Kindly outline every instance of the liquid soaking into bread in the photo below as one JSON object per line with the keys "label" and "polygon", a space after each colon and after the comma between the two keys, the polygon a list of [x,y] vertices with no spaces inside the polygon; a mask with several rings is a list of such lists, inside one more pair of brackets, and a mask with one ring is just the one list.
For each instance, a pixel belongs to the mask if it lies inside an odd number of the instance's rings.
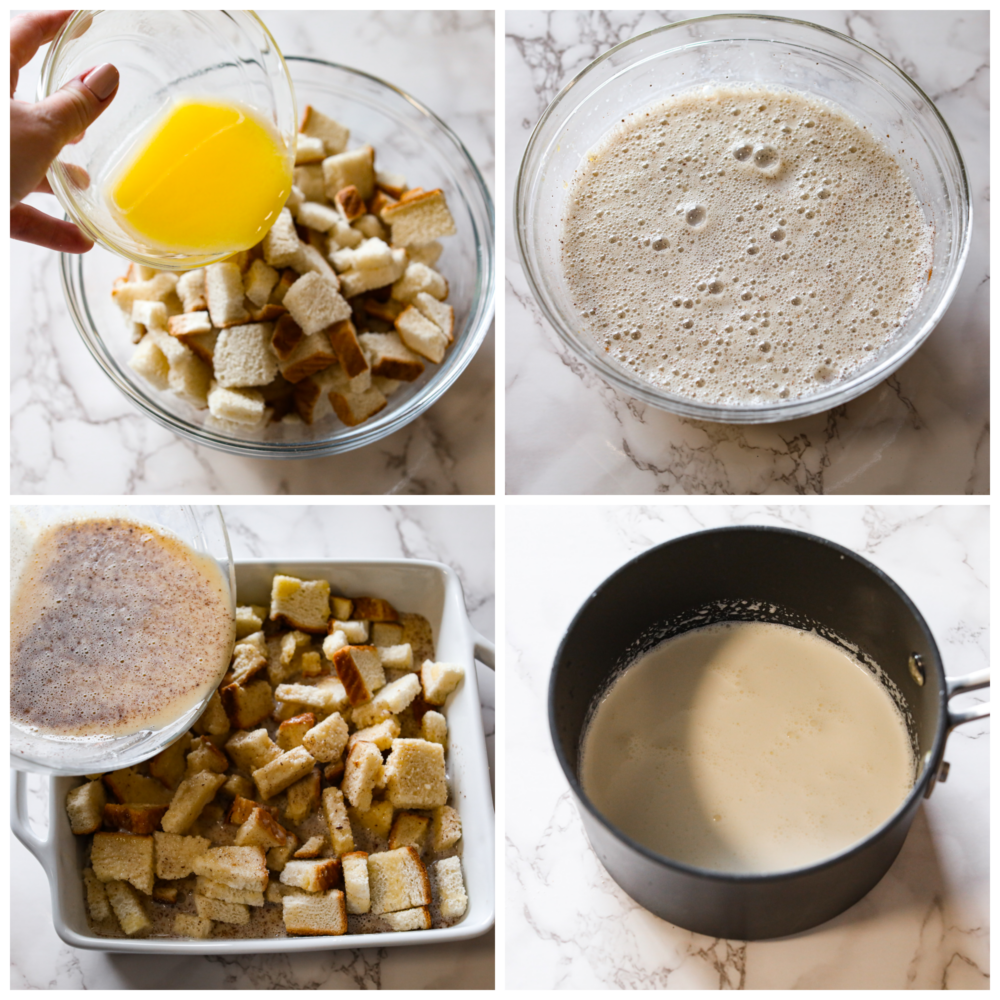
{"label": "liquid soaking into bread", "polygon": [[97,517],[57,523],[32,538],[12,528],[12,563],[19,567],[18,579],[12,582],[11,650],[11,715],[15,726],[59,740],[116,737],[165,727],[196,706],[221,679],[229,662],[236,633],[228,586],[217,564],[161,529],[117,517]]}
{"label": "liquid soaking into bread", "polygon": [[695,629],[670,638],[641,657],[616,680],[593,713],[583,738],[581,776],[586,796],[609,821],[640,844],[672,860],[715,871],[761,873],[793,869],[821,861],[865,838],[896,811],[912,787],[916,765],[904,719],[883,685],[842,648],[816,634],[772,623],[730,622]]}
{"label": "liquid soaking into bread", "polygon": [[669,392],[715,404],[741,406],[806,397],[847,378],[874,358],[906,321],[930,279],[932,234],[909,180],[895,158],[906,154],[890,136],[876,136],[836,105],[791,90],[720,85],[673,96],[627,116],[585,156],[570,185],[562,242],[562,263],[582,330],[631,374]]}

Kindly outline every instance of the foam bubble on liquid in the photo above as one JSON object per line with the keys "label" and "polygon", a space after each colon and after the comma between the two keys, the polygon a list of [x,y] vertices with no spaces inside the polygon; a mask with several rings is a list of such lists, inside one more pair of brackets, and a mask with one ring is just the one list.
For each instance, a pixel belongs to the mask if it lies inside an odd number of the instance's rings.
{"label": "foam bubble on liquid", "polygon": [[720,87],[670,98],[632,116],[593,148],[573,181],[564,222],[563,259],[567,280],[587,332],[621,365],[647,381],[700,400],[733,405],[805,397],[845,378],[877,354],[904,322],[925,288],[931,260],[931,233],[908,179],[894,159],[867,130],[834,106],[795,92],[746,87]]}

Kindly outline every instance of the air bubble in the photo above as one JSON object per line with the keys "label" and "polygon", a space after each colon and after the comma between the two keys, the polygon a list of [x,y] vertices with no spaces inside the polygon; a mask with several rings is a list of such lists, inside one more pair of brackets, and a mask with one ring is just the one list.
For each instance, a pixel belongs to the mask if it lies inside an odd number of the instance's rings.
{"label": "air bubble", "polygon": [[780,166],[780,155],[775,147],[768,145],[760,145],[755,148],[753,155],[753,162],[756,167],[763,172],[768,173],[774,173]]}
{"label": "air bubble", "polygon": [[685,216],[685,221],[691,228],[697,228],[703,225],[707,218],[707,211],[702,205],[695,205],[687,209]]}
{"label": "air bubble", "polygon": [[743,143],[733,148],[732,153],[735,159],[741,162],[748,160],[751,156],[753,152],[753,148],[749,144]]}
{"label": "air bubble", "polygon": [[721,281],[714,281],[709,284],[707,289],[710,294],[719,294],[723,291],[724,285]]}
{"label": "air bubble", "polygon": [[669,244],[666,238],[661,236],[654,239],[651,244],[653,251],[661,251],[668,248]]}
{"label": "air bubble", "polygon": [[782,228],[777,228],[772,230],[770,234],[770,238],[775,241],[781,241],[785,239],[785,232]]}

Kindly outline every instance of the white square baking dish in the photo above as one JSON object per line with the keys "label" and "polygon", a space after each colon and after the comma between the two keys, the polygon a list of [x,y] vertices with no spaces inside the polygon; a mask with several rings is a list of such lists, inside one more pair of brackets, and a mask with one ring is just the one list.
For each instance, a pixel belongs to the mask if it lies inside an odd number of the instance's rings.
{"label": "white square baking dish", "polygon": [[87,926],[81,873],[82,844],[71,832],[64,806],[65,795],[76,782],[74,778],[49,778],[48,802],[49,828],[41,837],[28,825],[26,774],[12,773],[11,819],[13,832],[41,863],[50,883],[54,926],[60,938],[71,946],[110,952],[212,955],[248,953],[277,953],[430,944],[471,938],[487,932],[494,923],[494,816],[474,659],[493,667],[494,647],[474,630],[469,622],[459,579],[447,565],[426,561],[295,561],[247,560],[234,564],[239,603],[269,604],[271,577],[278,572],[306,579],[327,579],[336,593],[384,597],[400,610],[423,614],[433,626],[436,659],[464,665],[465,678],[448,700],[449,746],[446,764],[452,799],[463,820],[462,863],[470,905],[463,919],[454,926],[424,931],[320,937],[225,940],[114,939],[97,936]]}

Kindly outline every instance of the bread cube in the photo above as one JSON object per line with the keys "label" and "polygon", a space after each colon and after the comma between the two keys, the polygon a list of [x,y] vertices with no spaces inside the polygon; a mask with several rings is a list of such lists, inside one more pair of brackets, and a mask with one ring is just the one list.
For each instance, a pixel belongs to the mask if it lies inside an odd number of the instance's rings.
{"label": "bread cube", "polygon": [[270,345],[273,329],[271,323],[252,323],[243,325],[236,325],[222,331],[217,341],[213,357],[215,378],[219,386],[226,388],[263,386],[273,381],[278,372],[278,360]]}
{"label": "bread cube", "polygon": [[348,741],[348,727],[346,723],[338,712],[334,712],[323,721],[306,732],[302,740],[302,744],[315,759],[321,762],[326,763],[338,760],[343,753]]}
{"label": "bread cube", "polygon": [[[263,251],[265,262],[278,270],[293,264],[298,256],[300,243],[289,208],[283,208],[263,241]],[[322,172],[320,168],[306,167],[295,170],[296,185],[305,190],[310,184],[303,185],[300,182],[300,177],[310,176],[303,171]]]}
{"label": "bread cube", "polygon": [[130,937],[149,929],[152,925],[146,913],[141,897],[128,882],[119,880],[107,882],[105,888],[109,903],[123,931]]}
{"label": "bread cube", "polygon": [[370,808],[373,791],[385,781],[381,753],[373,743],[361,742],[354,745],[348,755],[345,765],[345,772],[341,787],[345,797],[356,808],[363,810]]}
{"label": "bread cube", "polygon": [[293,173],[294,183],[293,187],[300,190],[304,199],[312,201],[320,201],[325,200],[325,184],[322,165],[320,162],[295,166]]}
{"label": "bread cube", "polygon": [[237,830],[234,840],[235,846],[260,846],[265,852],[270,848],[283,846],[287,841],[287,831],[274,819],[270,812],[258,805]]}
{"label": "bread cube", "polygon": [[193,727],[196,732],[216,736],[223,736],[227,734],[231,727],[229,720],[222,703],[220,694],[217,690],[212,696],[205,710]]}
{"label": "bread cube", "polygon": [[429,878],[417,852],[413,847],[406,846],[392,851],[370,854],[367,860],[368,866],[372,913],[379,914],[394,912],[431,904],[431,892]]}
{"label": "bread cube", "polygon": [[384,394],[374,385],[362,391],[358,391],[345,384],[332,388],[330,395],[331,406],[338,417],[346,426],[356,426],[384,409],[388,401]]}
{"label": "bread cube", "polygon": [[412,244],[425,244],[444,236],[454,235],[457,231],[443,193],[439,188],[395,203],[382,211],[382,220],[391,226],[393,243],[399,246],[408,246]]}
{"label": "bread cube", "polygon": [[219,690],[223,705],[232,724],[236,728],[243,730],[249,729],[267,718],[274,706],[273,692],[267,680],[261,679],[245,686],[238,684],[229,684]]}
{"label": "bread cube", "polygon": [[[245,686],[265,670],[267,666],[267,649],[266,644],[254,642],[245,641],[236,643],[230,668],[231,674],[230,682],[238,685]],[[254,637],[263,635],[261,633],[254,633]]]}
{"label": "bread cube", "polygon": [[389,750],[393,739],[397,738],[400,733],[400,724],[395,718],[390,717],[375,725],[359,730],[350,736],[348,743],[349,749],[359,742],[366,742],[374,744],[380,751]]}
{"label": "bread cube", "polygon": [[359,851],[346,854],[341,858],[345,889],[346,907],[348,913],[357,914],[367,913],[371,909],[367,861],[368,856],[366,852]]}
{"label": "bread cube", "polygon": [[448,344],[447,337],[437,325],[423,315],[415,306],[411,305],[401,313],[394,323],[404,344],[414,352],[437,364],[443,360]]}
{"label": "bread cube", "polygon": [[299,207],[297,217],[299,224],[324,233],[332,229],[341,219],[340,213],[329,207],[319,203],[306,201]]}
{"label": "bread cube", "polygon": [[182,781],[175,792],[168,809],[161,822],[162,829],[166,832],[180,834],[186,833],[225,781],[225,776],[209,771],[202,771]]}
{"label": "bread cube", "polygon": [[206,939],[210,938],[213,925],[213,921],[193,914],[179,913],[174,916],[173,930],[175,934],[185,937],[196,939]]}
{"label": "bread cube", "polygon": [[427,711],[421,721],[421,732],[422,738],[429,742],[437,743],[446,746],[448,729],[445,716],[435,711]]}
{"label": "bread cube", "polygon": [[331,846],[337,855],[341,855],[353,851],[354,845],[350,822],[344,803],[344,796],[340,788],[328,787],[323,790],[322,796],[323,810],[327,824]]}
{"label": "bread cube", "polygon": [[401,302],[412,303],[420,293],[427,293],[438,300],[444,300],[448,294],[448,285],[444,277],[425,264],[415,263],[410,263],[402,276],[393,284],[392,297]]}
{"label": "bread cube", "polygon": [[290,824],[297,825],[308,819],[319,804],[321,783],[319,770],[315,768],[312,772],[290,786],[287,790],[285,817]]}
{"label": "bread cube", "polygon": [[167,806],[145,806],[111,803],[107,803],[104,808],[103,827],[108,830],[139,835],[148,835],[158,828],[163,816],[167,810]]}
{"label": "bread cube", "polygon": [[[163,324],[155,324],[166,329],[171,335],[187,343],[186,338],[199,334],[210,333],[213,328],[207,311],[201,311],[184,313],[166,318],[166,307],[161,303],[149,304],[157,306],[163,312]],[[132,316],[135,317],[135,309]]]}
{"label": "bread cube", "polygon": [[395,849],[407,846],[413,846],[420,854],[427,840],[430,821],[428,817],[413,812],[399,812],[396,817],[389,835],[389,849]]}
{"label": "bread cube", "polygon": [[212,743],[208,737],[202,736],[192,742],[191,750],[187,756],[186,778],[202,771],[211,771],[222,774],[229,768],[229,761],[226,755]]}
{"label": "bread cube", "polygon": [[331,634],[337,631],[343,632],[349,643],[355,645],[363,645],[367,643],[369,632],[369,625],[367,621],[331,619],[329,629]]}
{"label": "bread cube", "polygon": [[240,795],[235,797],[226,815],[226,822],[239,826],[243,824],[253,813],[259,804],[251,798]]}
{"label": "bread cube", "polygon": [[152,836],[138,836],[125,833],[107,833],[99,832],[94,834],[91,850],[91,866],[97,878],[102,882],[121,881],[129,882],[146,895],[152,894],[154,879],[154,842]]}
{"label": "bread cube", "polygon": [[262,891],[243,889],[236,889],[202,876],[197,876],[195,890],[196,894],[206,898],[225,902],[242,904],[248,906],[263,906],[265,899]]}
{"label": "bread cube", "polygon": [[[267,852],[266,861],[268,869],[280,873],[291,858],[298,847],[299,841],[295,834],[289,831],[286,844],[281,847],[272,848]],[[275,884],[272,880],[268,886],[268,891]]]}
{"label": "bread cube", "polygon": [[379,653],[383,667],[388,669],[403,670],[414,670],[412,647],[407,642],[396,646],[390,646],[378,647]]}
{"label": "bread cube", "polygon": [[389,602],[379,598],[365,597],[358,597],[353,599],[353,607],[352,618],[357,619],[381,622],[398,622],[399,618],[398,612]]}
{"label": "bread cube", "polygon": [[104,786],[100,780],[94,780],[73,789],[66,796],[66,808],[73,834],[81,835],[93,833],[102,827],[104,808],[107,800]]}
{"label": "bread cube", "polygon": [[184,312],[194,312],[208,309],[205,294],[205,268],[200,268],[181,274],[176,285],[176,291],[182,303]]}
{"label": "bread cube", "polygon": [[464,668],[459,664],[437,663],[427,660],[422,665],[420,673],[424,700],[433,705],[442,705],[464,676]]}
{"label": "bread cube", "polygon": [[308,136],[319,138],[323,141],[327,155],[332,155],[340,153],[346,149],[350,134],[349,129],[306,104],[300,126],[300,132]]}
{"label": "bread cube", "polygon": [[322,139],[299,134],[296,138],[296,145],[295,164],[300,165],[306,163],[321,162],[326,155],[325,147]]}
{"label": "bread cube", "polygon": [[250,318],[244,304],[244,286],[239,266],[232,262],[224,261],[208,265],[205,270],[205,297],[212,324],[215,328],[222,329],[244,323]]}
{"label": "bread cube", "polygon": [[281,723],[278,728],[277,741],[278,747],[283,751],[287,751],[302,745],[305,734],[315,726],[315,716],[311,713],[303,713]]}
{"label": "bread cube", "polygon": [[332,661],[339,678],[343,684],[352,705],[360,705],[370,700],[373,694],[386,683],[385,676],[377,650],[372,646],[347,646],[334,652]]}
{"label": "bread cube", "polygon": [[325,848],[326,842],[325,838],[321,836],[313,836],[300,848],[295,851],[293,857],[296,859],[311,859],[319,857]]}
{"label": "bread cube", "polygon": [[310,272],[299,278],[286,293],[282,303],[302,329],[305,335],[316,333],[336,323],[350,318],[351,312],[350,306],[328,279],[315,272]]}
{"label": "bread cube", "polygon": [[421,292],[414,298],[414,304],[424,316],[442,330],[449,344],[454,341],[454,312],[453,307],[442,302],[426,292]]}
{"label": "bread cube", "polygon": [[383,917],[395,931],[425,930],[431,928],[432,924],[430,910],[425,906],[402,911],[384,914]]}
{"label": "bread cube", "polygon": [[169,387],[169,362],[152,337],[147,335],[140,342],[128,362],[129,367],[145,379],[157,390],[166,391]]}
{"label": "bread cube", "polygon": [[284,896],[282,900],[284,925],[287,933],[293,935],[339,935],[347,932],[348,927],[344,896],[342,890],[332,889],[323,895],[312,895],[308,894]]}
{"label": "bread cube", "polygon": [[144,300],[138,300],[133,303],[131,314],[131,321],[146,327],[156,327],[162,329],[168,329],[168,315],[166,306],[163,302]]}
{"label": "bread cube", "polygon": [[137,773],[131,768],[126,768],[104,775],[103,782],[118,802],[138,804],[169,804],[172,798],[172,793],[156,780]]}
{"label": "bread cube", "polygon": [[391,802],[384,800],[373,803],[368,810],[363,811],[352,808],[347,811],[352,823],[356,823],[365,828],[374,837],[380,839],[388,838],[393,820],[394,810]]}
{"label": "bread cube", "polygon": [[468,901],[459,857],[455,856],[437,862],[433,865],[438,892],[438,901],[441,915],[446,918],[454,918],[462,916],[467,909]]}
{"label": "bread cube", "polygon": [[223,388],[213,381],[210,385],[207,401],[210,413],[218,419],[246,426],[254,427],[263,423],[266,417],[264,397],[259,390],[251,388]]}
{"label": "bread cube", "polygon": [[198,836],[184,836],[156,831],[153,835],[155,850],[155,873],[157,878],[171,880],[184,878],[191,874],[194,861],[208,850],[210,842],[207,838]]}
{"label": "bread cube", "polygon": [[374,622],[371,629],[371,643],[377,647],[391,647],[403,644],[403,629],[401,625],[395,622]]}
{"label": "bread cube", "polygon": [[314,685],[292,684],[280,684],[275,690],[275,697],[284,704],[290,704],[303,708],[307,708],[319,714],[327,715],[345,708],[348,703],[346,692],[336,678],[337,688],[322,683],[331,678],[323,678]]}
{"label": "bread cube", "polygon": [[246,889],[263,892],[267,885],[268,879],[264,849],[258,846],[227,846],[210,848],[193,861],[192,872],[236,889]]}
{"label": "bread cube", "polygon": [[445,777],[445,755],[443,746],[420,739],[394,739],[388,760],[385,765],[387,796],[396,808],[429,809],[446,804],[448,793]]}
{"label": "bread cube", "polygon": [[332,349],[348,377],[353,378],[368,370],[369,366],[368,362],[358,340],[356,329],[350,319],[346,319],[331,326],[325,331]]}
{"label": "bread cube", "polygon": [[397,332],[389,333],[366,333],[359,336],[359,341],[369,360],[373,375],[401,381],[413,381],[423,373],[425,365],[418,355],[404,344]]}
{"label": "bread cube", "polygon": [[308,892],[322,892],[334,887],[340,879],[340,860],[335,859],[305,860],[289,860],[280,875],[280,880],[282,884],[304,889]]}
{"label": "bread cube", "polygon": [[338,192],[351,185],[356,187],[362,200],[366,201],[373,196],[375,185],[374,160],[374,150],[370,145],[330,156],[322,163],[326,195],[330,202],[334,200]]}
{"label": "bread cube", "polygon": [[249,923],[249,910],[246,904],[227,902],[214,899],[195,893],[194,900],[198,917],[202,919],[237,925],[245,925]]}
{"label": "bread cube", "polygon": [[83,876],[86,895],[87,910],[94,921],[102,921],[110,918],[112,913],[105,886],[95,875],[92,868],[88,867],[83,870]]}
{"label": "bread cube", "polygon": [[262,629],[263,621],[267,613],[266,609],[253,606],[238,606],[236,610],[236,637],[237,641]]}
{"label": "bread cube", "polygon": [[365,728],[378,724],[390,715],[397,715],[404,711],[421,691],[420,683],[416,674],[410,673],[388,684],[377,693],[370,703],[357,707],[352,714],[352,720],[355,726]]}
{"label": "bread cube", "polygon": [[265,729],[261,728],[250,732],[237,732],[225,743],[225,750],[236,767],[251,773],[280,757],[282,752],[273,742]]}
{"label": "bread cube", "polygon": [[301,778],[310,773],[316,760],[301,746],[286,752],[263,767],[254,771],[252,776],[262,797],[266,799],[271,798]]}
{"label": "bread cube", "polygon": [[323,580],[302,581],[295,578],[278,574],[273,577],[270,618],[275,621],[282,621],[290,627],[306,632],[325,634],[330,615],[329,600],[329,583]]}
{"label": "bread cube", "polygon": [[253,796],[255,791],[253,783],[246,777],[240,774],[229,774],[226,781],[220,790],[221,795],[230,799],[241,798],[249,798]]}
{"label": "bread cube", "polygon": [[338,191],[333,200],[340,210],[341,215],[349,222],[353,222],[363,216],[366,211],[365,203],[354,185],[350,185]]}

